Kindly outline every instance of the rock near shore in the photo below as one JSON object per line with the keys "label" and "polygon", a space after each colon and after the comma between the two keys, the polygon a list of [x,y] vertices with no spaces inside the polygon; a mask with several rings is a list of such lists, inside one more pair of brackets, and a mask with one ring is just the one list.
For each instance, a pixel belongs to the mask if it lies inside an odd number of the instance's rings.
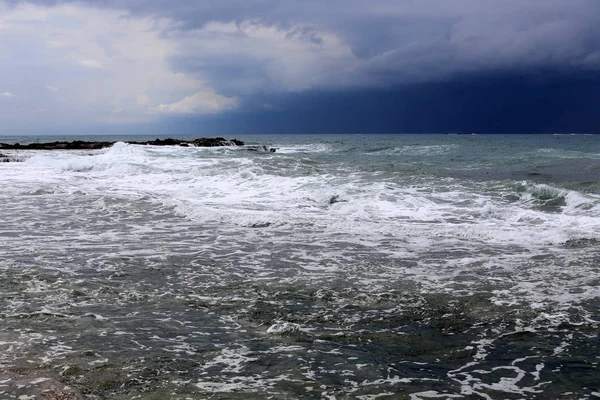
{"label": "rock near shore", "polygon": [[[12,144],[0,143],[0,149],[11,150],[95,150],[110,147],[117,142],[93,141],[81,141],[77,140],[71,142],[63,141],[23,144],[18,143]],[[163,140],[159,139],[148,141],[139,142],[133,141],[125,141],[125,143],[139,145],[167,146],[202,147],[240,146],[244,146],[244,142],[234,139],[229,140],[221,137],[215,138],[201,138],[188,141],[184,140],[168,138]]]}

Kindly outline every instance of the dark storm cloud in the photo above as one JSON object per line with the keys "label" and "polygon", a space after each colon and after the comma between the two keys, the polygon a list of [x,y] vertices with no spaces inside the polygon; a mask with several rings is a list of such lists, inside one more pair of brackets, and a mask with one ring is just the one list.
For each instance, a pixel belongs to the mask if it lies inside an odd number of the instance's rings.
{"label": "dark storm cloud", "polygon": [[[490,73],[465,76],[449,82],[433,82],[398,86],[386,89],[368,89],[318,92],[263,94],[250,99],[241,110],[224,114],[200,117],[169,117],[156,124],[120,127],[120,131],[126,133],[150,133],[177,132],[182,134],[211,135],[228,135],[266,133],[272,134],[331,133],[579,133],[593,132],[600,133],[600,115],[596,112],[600,104],[597,93],[600,93],[600,74],[574,75],[540,71],[536,79],[513,73]],[[266,103],[273,105],[268,110],[261,106]]]}
{"label": "dark storm cloud", "polygon": [[[600,131],[597,113],[600,76],[600,2],[596,0],[332,0],[328,1],[222,0],[189,1],[143,0],[103,0],[75,1],[34,0],[26,2],[43,7],[70,5],[84,8],[79,11],[83,30],[91,9],[120,11],[104,20],[115,18],[147,21],[131,31],[128,47],[115,54],[121,57],[119,68],[125,70],[129,62],[123,57],[129,50],[158,45],[164,55],[164,68],[157,72],[179,84],[177,92],[169,92],[170,83],[158,77],[152,84],[139,81],[137,87],[119,84],[124,74],[111,65],[112,49],[118,47],[118,36],[91,35],[79,44],[78,53],[64,51],[62,58],[90,69],[86,74],[114,74],[115,88],[130,89],[128,106],[123,92],[105,101],[112,115],[126,116],[137,106],[135,119],[156,118],[149,124],[142,122],[121,126],[126,131],[147,131],[176,128],[183,131],[255,132],[505,132]],[[25,72],[5,74],[7,85],[1,89],[18,95],[0,99],[6,104],[31,101],[9,84]],[[156,38],[142,37],[147,23],[155,27]],[[57,98],[67,91],[62,89],[46,94]],[[135,77],[135,69],[127,69],[129,77]],[[20,5],[25,2],[10,0],[7,4]],[[37,85],[52,86],[57,79]],[[5,54],[18,53],[16,45]],[[195,87],[185,91],[188,80]]]}
{"label": "dark storm cloud", "polygon": [[[348,45],[356,59],[357,66],[351,71],[342,71],[333,84],[345,86],[362,85],[370,86],[451,78],[458,73],[500,69],[519,70],[535,67],[549,67],[566,70],[571,69],[600,70],[600,3],[596,0],[453,0],[383,0],[375,1],[355,0],[309,1],[239,0],[178,1],[154,0],[96,0],[87,2],[96,7],[126,9],[133,15],[164,17],[179,22],[178,29],[198,29],[213,21],[227,22],[258,21],[258,23],[283,29],[299,25],[313,31],[316,38],[322,32],[329,32],[338,36]],[[172,60],[173,67],[178,70],[203,72],[215,79],[215,87],[231,87],[229,78],[241,76],[266,84],[258,61],[236,55],[235,52],[206,62],[200,60],[203,55],[193,52]],[[53,1],[37,0],[37,4],[57,4]]]}

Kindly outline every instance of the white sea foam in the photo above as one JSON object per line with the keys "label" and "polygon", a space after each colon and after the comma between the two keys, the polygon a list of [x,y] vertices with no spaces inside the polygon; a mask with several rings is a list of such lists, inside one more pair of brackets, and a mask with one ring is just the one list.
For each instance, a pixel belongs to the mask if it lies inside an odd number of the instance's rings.
{"label": "white sea foam", "polygon": [[[501,193],[489,192],[482,184],[466,186],[459,181],[438,179],[434,181],[407,184],[406,180],[387,177],[383,179],[346,169],[288,175],[270,167],[271,161],[263,157],[236,152],[234,156],[193,148],[140,146],[117,143],[112,148],[89,155],[67,152],[48,152],[37,154],[25,162],[2,167],[8,190],[21,195],[47,189],[42,196],[83,194],[135,200],[144,198],[170,208],[199,223],[214,223],[235,228],[295,229],[302,226],[331,235],[345,235],[376,243],[386,237],[402,239],[414,250],[429,248],[434,242],[438,246],[452,246],[462,242],[539,247],[548,243],[559,244],[571,239],[594,237],[594,232],[600,232],[600,197],[545,185],[523,182],[518,202],[506,202]],[[102,200],[87,207],[104,207]],[[542,207],[554,207],[558,212],[548,212]],[[511,188],[501,189],[509,195]]]}
{"label": "white sea foam", "polygon": [[[18,169],[21,180],[59,179],[78,184],[91,189],[96,185],[103,183],[103,179],[113,178],[114,187],[125,186],[132,190],[144,189],[151,185],[157,193],[165,192],[180,200],[192,200],[203,195],[209,195],[207,201],[230,203],[235,199],[238,203],[250,199],[259,203],[269,198],[286,202],[294,202],[294,206],[302,205],[300,200],[305,200],[305,206],[322,205],[334,195],[339,195],[342,200],[366,201],[379,200],[383,211],[402,211],[406,208],[422,207],[423,200],[431,206],[423,212],[435,212],[436,208],[426,196],[418,196],[420,189],[395,186],[391,183],[374,181],[367,176],[368,181],[360,182],[360,176],[337,175],[329,173],[291,177],[269,173],[265,164],[256,163],[254,159],[241,157],[231,158],[226,157],[220,158],[194,157],[196,149],[176,147],[172,148],[155,148],[151,146],[137,146],[118,143],[113,147],[94,156],[81,155],[63,152],[34,156],[24,164],[11,164],[12,169]],[[452,207],[452,200],[475,195],[461,192],[433,194],[432,200],[442,205],[438,210],[445,211],[443,202]],[[127,175],[146,179],[129,180]],[[65,172],[72,172],[71,176],[60,174]],[[83,175],[77,172],[90,172]]]}
{"label": "white sea foam", "polygon": [[276,148],[277,153],[284,154],[290,154],[303,153],[307,154],[316,153],[326,153],[332,151],[334,148],[331,144],[317,144],[291,145],[275,145],[272,147]]}
{"label": "white sea foam", "polygon": [[277,322],[269,327],[267,330],[267,333],[272,334],[284,335],[288,335],[296,333],[300,330],[300,325],[294,323],[286,322]]}

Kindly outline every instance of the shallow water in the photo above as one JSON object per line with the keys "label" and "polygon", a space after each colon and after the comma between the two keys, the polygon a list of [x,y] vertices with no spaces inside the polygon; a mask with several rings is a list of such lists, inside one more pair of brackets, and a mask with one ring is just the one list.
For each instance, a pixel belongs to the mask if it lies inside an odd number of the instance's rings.
{"label": "shallow water", "polygon": [[[24,162],[0,164],[0,350],[0,369],[11,374],[0,386],[3,398],[17,398],[30,389],[16,387],[14,376],[52,376],[91,399],[302,398],[430,398],[575,399],[600,397],[598,332],[600,288],[600,143],[597,136],[398,135],[238,136],[247,142],[278,147],[278,153],[256,153],[241,149],[132,146],[119,143],[109,150],[91,151],[2,152]],[[1,141],[50,140],[55,138],[6,138]]]}

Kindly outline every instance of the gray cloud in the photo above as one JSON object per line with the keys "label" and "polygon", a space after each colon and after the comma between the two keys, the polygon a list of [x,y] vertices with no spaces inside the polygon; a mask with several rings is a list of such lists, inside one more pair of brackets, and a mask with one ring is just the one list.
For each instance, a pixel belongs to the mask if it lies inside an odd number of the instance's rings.
{"label": "gray cloud", "polygon": [[[170,2],[156,0],[149,2],[131,2],[129,8],[133,14],[163,15],[182,23],[183,28],[191,30],[201,28],[212,21],[235,22],[254,20],[266,25],[287,29],[300,26],[318,36],[321,31],[335,34],[348,46],[356,62],[350,69],[337,66],[336,77],[327,76],[317,85],[370,86],[452,78],[454,74],[491,70],[525,70],[529,68],[550,68],[566,70],[600,70],[600,3],[595,0],[459,0],[450,2],[445,0],[383,0],[377,1],[351,0],[278,2],[265,0],[256,2],[236,1],[180,2],[174,8]],[[230,90],[232,81],[240,80],[242,89],[253,82],[266,88],[277,86],[265,73],[266,64],[250,57],[231,54],[201,62],[192,54],[172,60],[175,67],[190,71],[203,71],[213,78],[217,86]],[[314,82],[304,86],[312,87]]]}
{"label": "gray cloud", "polygon": [[[595,0],[401,0],[333,0],[329,1],[303,0],[281,2],[273,0],[209,0],[205,1],[129,0],[90,0],[86,3],[101,8],[126,9],[131,15],[167,18],[178,23],[170,28],[177,31],[173,37],[177,40],[186,40],[181,31],[198,32],[213,22],[240,23],[250,21],[269,27],[276,27],[289,35],[291,30],[305,29],[307,35],[334,34],[347,45],[356,60],[350,71],[337,65],[336,77],[329,76],[292,86],[308,88],[318,85],[379,85],[445,78],[455,73],[484,70],[538,67],[600,69],[600,3]],[[180,71],[205,73],[213,79],[218,87],[231,91],[237,83],[242,93],[252,86],[286,90],[290,87],[265,72],[270,66],[268,61],[239,51],[236,47],[246,33],[241,29],[229,37],[221,36],[222,53],[210,55],[210,60],[202,53],[206,48],[190,45],[188,53],[184,47],[171,61],[173,67]],[[58,4],[53,0],[36,0],[36,4]],[[324,68],[332,68],[330,62]]]}
{"label": "gray cloud", "polygon": [[[19,95],[10,99],[13,108],[18,106],[29,119],[42,115],[63,119],[67,110],[77,108],[81,124],[93,117],[100,121],[146,121],[159,118],[166,113],[213,113],[227,112],[252,102],[251,98],[261,93],[292,93],[335,90],[382,88],[403,84],[448,81],[470,74],[495,71],[529,74],[539,70],[552,70],[570,73],[600,72],[600,3],[596,0],[332,0],[299,0],[282,2],[274,0],[167,0],[29,0],[0,0],[0,91]],[[4,107],[0,119],[14,120],[15,111]],[[85,21],[100,20],[94,32]],[[10,18],[34,18],[30,21],[11,21]],[[46,10],[61,8],[62,12],[52,13]],[[28,6],[26,13],[13,11]]]}

